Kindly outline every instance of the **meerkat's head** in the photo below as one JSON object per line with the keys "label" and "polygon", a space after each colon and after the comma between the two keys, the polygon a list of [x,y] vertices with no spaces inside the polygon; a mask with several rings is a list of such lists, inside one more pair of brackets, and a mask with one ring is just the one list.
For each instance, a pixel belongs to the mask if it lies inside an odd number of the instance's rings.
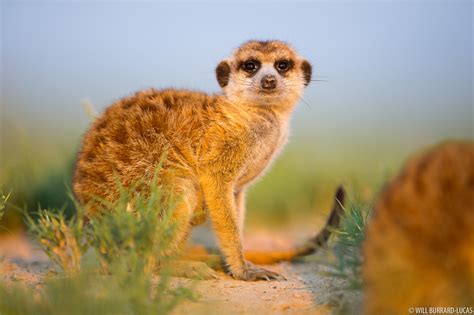
{"label": "meerkat's head", "polygon": [[268,105],[277,104],[294,104],[301,96],[305,86],[310,83],[312,70],[310,63],[301,57],[286,43],[279,41],[248,41],[240,46],[229,59],[221,61],[216,69],[217,81],[224,91],[225,96],[231,101]]}

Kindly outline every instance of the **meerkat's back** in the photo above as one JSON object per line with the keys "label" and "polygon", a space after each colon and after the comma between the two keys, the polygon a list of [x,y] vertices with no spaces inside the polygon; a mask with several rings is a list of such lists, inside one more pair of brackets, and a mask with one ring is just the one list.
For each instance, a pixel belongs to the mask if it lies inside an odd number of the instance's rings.
{"label": "meerkat's back", "polygon": [[[156,167],[166,152],[167,156],[165,168],[174,165],[187,175],[192,170],[186,169],[186,165],[193,165],[194,155],[187,151],[200,138],[201,126],[207,118],[206,114],[213,102],[213,98],[203,93],[181,90],[161,90],[149,89],[119,100],[108,108],[103,115],[94,122],[84,138],[82,147],[77,159],[73,186],[75,194],[82,203],[87,203],[93,196],[112,200],[117,197],[118,191],[116,182],[118,173],[123,185],[127,187],[131,184],[153,174]],[[186,159],[186,163],[179,163]]]}
{"label": "meerkat's back", "polygon": [[364,251],[363,275],[366,286],[366,295],[365,302],[367,314],[407,314],[410,307],[474,307],[474,143],[445,143],[411,159],[396,179],[385,189],[376,205],[374,216],[368,228]]}

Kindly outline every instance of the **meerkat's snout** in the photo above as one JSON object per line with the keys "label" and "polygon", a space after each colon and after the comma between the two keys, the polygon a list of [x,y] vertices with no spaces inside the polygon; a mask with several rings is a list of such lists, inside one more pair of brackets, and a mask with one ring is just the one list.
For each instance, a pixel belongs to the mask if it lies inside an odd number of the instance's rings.
{"label": "meerkat's snout", "polygon": [[265,75],[261,80],[261,87],[265,90],[272,90],[276,88],[277,86],[277,80],[275,76],[273,75]]}
{"label": "meerkat's snout", "polygon": [[257,73],[253,82],[257,89],[263,92],[270,93],[274,93],[282,87],[278,73],[271,64],[263,66],[261,70]]}

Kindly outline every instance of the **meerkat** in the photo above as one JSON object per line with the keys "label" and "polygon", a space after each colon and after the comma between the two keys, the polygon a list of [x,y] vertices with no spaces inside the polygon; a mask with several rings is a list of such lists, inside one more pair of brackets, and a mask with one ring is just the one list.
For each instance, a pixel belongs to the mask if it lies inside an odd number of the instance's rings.
{"label": "meerkat", "polygon": [[[202,223],[209,217],[231,277],[244,280],[281,279],[277,273],[257,267],[246,260],[242,248],[242,235],[245,213],[245,195],[247,187],[265,172],[287,142],[289,119],[305,88],[311,82],[312,68],[310,63],[299,55],[286,43],[279,41],[248,41],[236,49],[231,57],[220,62],[215,70],[217,81],[224,93],[210,95],[196,91],[169,89],[162,90],[150,89],[141,91],[132,96],[121,99],[107,108],[103,114],[95,120],[85,136],[77,159],[73,180],[73,192],[81,204],[90,204],[95,197],[112,200],[118,197],[118,188],[115,181],[117,175],[123,186],[127,187],[135,181],[150,178],[161,158],[165,156],[159,176],[161,186],[181,198],[173,213],[176,226],[172,247],[177,251],[182,248],[192,227]],[[277,255],[273,260],[290,259],[284,255]],[[89,207],[88,216],[94,216],[94,207]],[[293,256],[302,252],[297,250]]]}
{"label": "meerkat", "polygon": [[413,157],[406,165],[398,176],[384,189],[375,206],[374,216],[369,225],[363,250],[364,257],[363,276],[366,290],[365,307],[367,314],[407,314],[416,307],[470,307],[474,307],[474,142],[466,143],[445,143]]}

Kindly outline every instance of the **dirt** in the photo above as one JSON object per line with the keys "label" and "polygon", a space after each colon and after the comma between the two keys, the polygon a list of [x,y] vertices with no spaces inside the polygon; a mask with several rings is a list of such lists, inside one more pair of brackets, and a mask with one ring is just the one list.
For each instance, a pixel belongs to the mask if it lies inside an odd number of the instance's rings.
{"label": "dirt", "polygon": [[[181,304],[175,309],[174,314],[324,314],[330,314],[331,310],[329,306],[322,304],[321,301],[329,301],[334,292],[330,290],[336,280],[324,276],[325,267],[315,261],[307,261],[299,263],[282,263],[265,267],[280,273],[286,277],[287,281],[269,281],[247,282],[235,280],[219,271],[219,279],[198,281],[184,278],[173,278],[172,285],[184,285],[192,287],[196,297],[196,301],[187,301]],[[41,285],[43,279],[53,266],[47,256],[40,250],[24,235],[11,235],[0,238],[0,280],[17,281],[34,286]],[[249,249],[280,249],[293,246],[309,234],[307,227],[299,227],[282,232],[273,230],[257,230],[248,232],[245,237],[245,247]],[[208,230],[200,228],[193,233],[193,240],[198,243],[203,243],[207,246],[214,245],[212,235]]]}

